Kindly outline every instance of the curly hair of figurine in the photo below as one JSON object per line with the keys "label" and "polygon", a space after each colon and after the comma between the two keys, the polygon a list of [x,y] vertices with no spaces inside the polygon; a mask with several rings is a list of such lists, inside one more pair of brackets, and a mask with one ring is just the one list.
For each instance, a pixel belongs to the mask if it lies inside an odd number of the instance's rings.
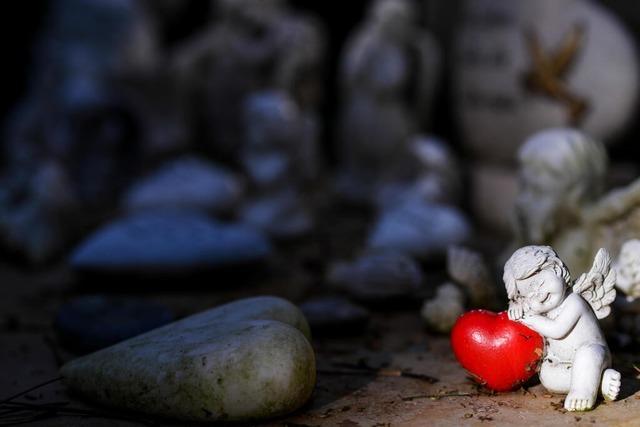
{"label": "curly hair of figurine", "polygon": [[517,293],[516,281],[526,279],[541,271],[547,270],[551,270],[568,285],[571,283],[571,276],[569,270],[556,253],[550,246],[525,246],[515,251],[506,263],[504,269],[503,280],[505,284],[507,293],[509,299],[514,299]]}

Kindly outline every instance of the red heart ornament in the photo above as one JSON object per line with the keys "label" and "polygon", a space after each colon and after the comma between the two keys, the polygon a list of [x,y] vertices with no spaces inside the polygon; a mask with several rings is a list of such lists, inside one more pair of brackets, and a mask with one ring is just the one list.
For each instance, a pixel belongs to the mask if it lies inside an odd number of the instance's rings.
{"label": "red heart ornament", "polygon": [[521,323],[509,319],[507,312],[496,313],[485,310],[472,310],[459,317],[451,332],[451,345],[455,355],[459,362],[473,377],[477,381],[488,388],[497,391],[509,391],[519,387],[536,373],[544,350],[544,342],[542,336]]}

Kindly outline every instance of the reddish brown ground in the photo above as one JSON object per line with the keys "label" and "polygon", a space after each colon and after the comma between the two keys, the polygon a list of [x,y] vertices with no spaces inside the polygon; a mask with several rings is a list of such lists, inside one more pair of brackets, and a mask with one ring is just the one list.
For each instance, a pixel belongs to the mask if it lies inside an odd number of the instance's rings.
{"label": "reddish brown ground", "polygon": [[[631,355],[617,355],[615,366],[624,373],[624,384],[621,401],[613,403],[600,403],[593,411],[581,414],[567,413],[562,408],[562,397],[549,395],[539,385],[507,394],[491,395],[473,385],[452,357],[447,338],[428,334],[423,328],[416,309],[406,309],[376,313],[367,331],[360,336],[347,338],[317,338],[314,344],[317,350],[319,375],[315,395],[309,404],[295,414],[264,424],[270,426],[329,426],[352,427],[360,426],[477,425],[567,425],[582,424],[626,426],[640,425],[640,382],[633,367],[634,359]],[[57,376],[58,366],[72,356],[59,346],[51,327],[51,320],[59,304],[70,295],[80,291],[71,286],[70,274],[62,269],[34,274],[15,271],[5,266],[1,271],[4,295],[0,302],[1,323],[0,332],[0,396],[7,396]],[[284,282],[275,280],[252,287],[220,292],[153,292],[153,298],[169,304],[181,315],[200,310],[233,298],[258,293],[276,293],[298,301],[313,285],[287,276],[288,287],[281,286]],[[88,405],[68,395],[59,382],[27,394],[21,401],[28,405],[40,405],[53,402],[56,408],[83,408],[93,413],[93,417],[53,415],[53,410],[35,425],[52,426],[135,425],[129,421],[108,419],[95,412],[105,410]],[[26,420],[24,412],[15,412],[15,421]],[[0,411],[0,425],[12,414]],[[418,375],[398,376],[399,372]]]}

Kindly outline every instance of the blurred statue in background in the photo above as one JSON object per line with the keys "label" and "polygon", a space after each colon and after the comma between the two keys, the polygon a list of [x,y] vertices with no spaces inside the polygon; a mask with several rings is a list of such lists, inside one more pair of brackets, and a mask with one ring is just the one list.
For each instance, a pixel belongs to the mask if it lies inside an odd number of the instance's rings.
{"label": "blurred statue in background", "polygon": [[241,162],[253,187],[253,199],[246,204],[242,212],[243,220],[276,237],[293,237],[309,231],[312,221],[303,190],[313,183],[317,177],[319,166],[319,154],[317,150],[317,121],[294,101],[286,92],[278,90],[255,93],[246,100],[244,115],[246,126],[246,140],[241,151]]}
{"label": "blurred statue in background", "polygon": [[282,90],[302,109],[314,115],[321,89],[319,81],[324,54],[324,34],[316,23],[308,18],[292,12],[283,0],[217,0],[212,3],[217,16],[210,28],[179,49],[174,59],[174,66],[185,92],[191,100],[192,115],[196,120],[196,126],[203,127],[209,150],[237,162],[245,138],[244,107],[248,97],[258,91],[269,89]]}
{"label": "blurred statue in background", "polygon": [[366,249],[376,251],[392,251],[420,259],[426,259],[443,253],[448,245],[462,243],[469,237],[471,228],[463,213],[448,205],[457,201],[460,179],[456,160],[451,151],[442,141],[421,133],[427,127],[440,69],[440,50],[433,37],[414,21],[417,5],[411,0],[374,0],[371,5],[368,17],[347,43],[342,59],[340,76],[342,85],[343,105],[339,122],[340,168],[336,184],[339,193],[352,202],[376,205],[378,211],[367,238]]}
{"label": "blurred statue in background", "polygon": [[344,106],[341,117],[339,137],[343,171],[339,183],[340,191],[351,199],[370,201],[380,183],[407,178],[406,162],[412,155],[410,147],[411,141],[428,121],[440,67],[440,51],[431,35],[420,28],[414,21],[417,12],[411,0],[376,0],[372,4],[367,20],[350,39],[345,50],[341,66],[341,76]]}
{"label": "blurred statue in background", "polygon": [[[141,97],[130,92],[132,82],[149,80],[160,64],[155,30],[142,4],[126,0],[62,0],[52,4],[44,33],[36,50],[34,71],[28,94],[9,120],[4,148],[6,160],[0,219],[0,233],[11,248],[32,262],[43,262],[55,255],[77,232],[78,222],[70,219],[70,211],[102,209],[112,201],[130,176],[138,153],[144,151],[151,123],[170,123],[168,117],[161,121],[151,118]],[[154,132],[165,139],[168,132]]]}
{"label": "blurred statue in background", "polygon": [[10,168],[29,169],[28,163],[38,163],[45,159],[55,159],[66,169],[74,183],[87,188],[79,188],[82,198],[100,200],[112,194],[114,188],[109,188],[122,174],[121,158],[125,151],[132,152],[133,134],[138,131],[133,125],[134,114],[125,103],[125,80],[151,73],[159,62],[154,30],[144,11],[137,3],[124,0],[110,1],[64,0],[53,4],[44,33],[36,50],[34,72],[28,94],[9,122],[6,150]]}
{"label": "blurred statue in background", "polygon": [[291,237],[307,231],[313,224],[301,191],[317,174],[320,160],[317,145],[320,129],[318,114],[321,86],[320,82],[325,49],[324,34],[316,22],[292,12],[283,0],[219,0],[212,3],[218,16],[211,28],[179,50],[174,62],[179,78],[192,102],[192,116],[204,129],[209,151],[240,165],[248,176],[254,197],[246,204],[241,214],[244,220],[277,237]]}
{"label": "blurred statue in background", "polygon": [[[605,178],[607,170],[607,154],[601,143],[574,129],[559,128],[542,131],[529,138],[520,149],[519,192],[516,199],[515,214],[516,247],[528,244],[547,244],[553,246],[572,271],[586,271],[597,250],[602,246],[617,256],[626,241],[640,237],[640,178],[623,188],[604,194]],[[626,273],[634,271],[640,257],[640,251],[632,249],[638,245],[628,247],[614,265],[622,278],[634,276]],[[621,290],[630,295],[637,294],[640,281],[626,283]]]}
{"label": "blurred statue in background", "polygon": [[513,164],[520,141],[535,132],[552,127],[572,126],[582,130],[607,144],[619,136],[633,119],[640,81],[637,50],[632,36],[617,17],[606,9],[605,3],[588,0],[514,0],[510,1],[486,0],[464,0],[462,10],[463,21],[457,30],[453,68],[453,97],[455,111],[464,143],[474,155],[474,159],[495,165],[509,166]]}
{"label": "blurred statue in background", "polygon": [[458,159],[445,141],[435,137],[418,135],[411,139],[407,148],[409,156],[406,161],[404,174],[388,182],[381,184],[376,194],[376,203],[380,208],[390,207],[398,203],[413,199],[453,205],[458,203],[461,195],[462,181]]}
{"label": "blurred statue in background", "polygon": [[576,127],[606,144],[613,144],[632,125],[640,85],[638,55],[633,35],[628,32],[621,19],[607,9],[609,2],[589,0],[461,0],[460,21],[456,28],[451,59],[451,98],[456,128],[468,155],[468,169],[470,177],[470,204],[477,221],[486,227],[506,235],[510,230],[510,214],[517,190],[516,154],[522,141],[535,132],[554,127]]}
{"label": "blurred statue in background", "polygon": [[71,224],[81,227],[80,205],[68,176],[62,167],[56,161],[47,161],[40,164],[37,169],[31,171],[32,175],[19,180],[5,180],[0,188],[0,238],[4,246],[11,251],[19,254],[32,264],[42,263],[64,250],[74,230],[70,230]]}

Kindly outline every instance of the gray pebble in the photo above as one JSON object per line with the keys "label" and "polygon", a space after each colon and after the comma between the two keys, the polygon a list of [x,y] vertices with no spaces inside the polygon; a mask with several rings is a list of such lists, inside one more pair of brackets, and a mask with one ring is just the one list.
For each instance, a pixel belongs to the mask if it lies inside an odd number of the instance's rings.
{"label": "gray pebble", "polygon": [[334,335],[341,335],[360,332],[366,327],[370,316],[368,311],[364,308],[358,305],[353,304],[344,298],[336,297],[319,297],[308,300],[299,306],[305,315],[310,325],[312,330],[315,334]]}
{"label": "gray pebble", "polygon": [[216,222],[197,212],[160,211],[139,213],[113,222],[98,230],[75,249],[71,256],[71,265],[74,269],[86,271],[153,273],[179,272],[243,264],[262,260],[270,254],[271,248],[269,241],[258,231],[248,226]]}

